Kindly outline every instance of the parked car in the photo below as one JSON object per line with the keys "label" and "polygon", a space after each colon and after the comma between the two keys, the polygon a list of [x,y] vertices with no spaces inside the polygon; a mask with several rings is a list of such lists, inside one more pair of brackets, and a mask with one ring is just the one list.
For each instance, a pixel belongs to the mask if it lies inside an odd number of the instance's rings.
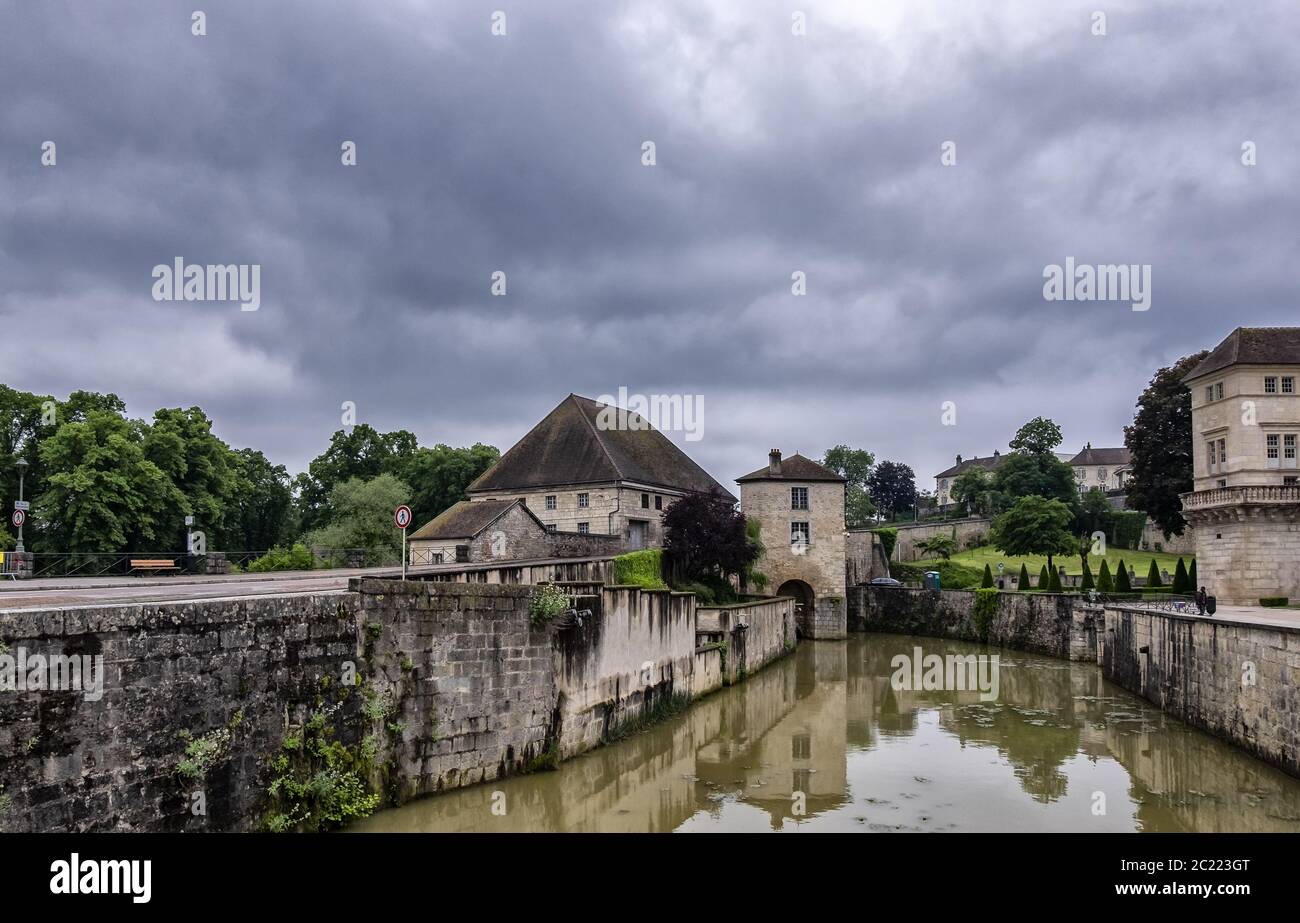
{"label": "parked car", "polygon": [[885,586],[896,586],[901,587],[905,585],[902,582],[896,579],[889,577],[877,577],[868,581],[868,585]]}

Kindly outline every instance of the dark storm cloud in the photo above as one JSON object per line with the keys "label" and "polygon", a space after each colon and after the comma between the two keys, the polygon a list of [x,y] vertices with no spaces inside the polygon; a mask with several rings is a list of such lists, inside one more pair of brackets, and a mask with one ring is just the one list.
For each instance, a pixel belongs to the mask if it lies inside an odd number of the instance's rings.
{"label": "dark storm cloud", "polygon": [[[569,391],[703,394],[706,438],[684,445],[723,482],[759,465],[770,446],[815,455],[841,441],[912,463],[924,479],[956,454],[990,454],[1029,416],[1048,414],[1065,426],[1068,448],[1118,442],[1137,393],[1155,368],[1218,341],[1233,325],[1295,322],[1295,32],[1300,16],[1288,3],[1107,4],[1107,36],[1090,35],[1092,3],[807,3],[808,36],[791,36],[789,5],[770,3],[349,3],[208,3],[208,36],[190,35],[190,5],[4,2],[0,62],[0,319],[7,342],[0,380],[33,391],[117,390],[137,415],[165,405],[203,405],[224,437],[299,467],[322,448],[348,399],[376,427],[413,429],[425,441],[510,443]],[[1041,270],[1070,256],[1081,262],[1152,263],[1155,294],[1146,314],[1115,303],[1045,303]],[[179,255],[195,263],[260,263],[262,310],[212,303],[154,303],[149,271]],[[58,142],[59,166],[39,166],[42,141]],[[940,167],[939,144],[957,141],[958,166]],[[1240,165],[1242,141],[1259,144],[1259,167]],[[508,273],[509,295],[489,296],[492,271]],[[358,167],[339,164],[342,141],[358,143]],[[509,35],[492,37],[489,16],[506,10]],[[794,270],[808,273],[808,296],[789,294]],[[957,403],[958,426],[940,425],[942,402]],[[657,143],[658,166],[640,165],[644,140]]]}

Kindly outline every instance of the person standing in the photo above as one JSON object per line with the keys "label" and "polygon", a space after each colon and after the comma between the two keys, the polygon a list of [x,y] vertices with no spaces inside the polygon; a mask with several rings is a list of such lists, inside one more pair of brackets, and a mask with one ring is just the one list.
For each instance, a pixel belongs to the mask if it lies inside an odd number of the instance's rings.
{"label": "person standing", "polygon": [[1208,596],[1205,586],[1201,586],[1197,591],[1194,598],[1198,609],[1198,614],[1205,615]]}

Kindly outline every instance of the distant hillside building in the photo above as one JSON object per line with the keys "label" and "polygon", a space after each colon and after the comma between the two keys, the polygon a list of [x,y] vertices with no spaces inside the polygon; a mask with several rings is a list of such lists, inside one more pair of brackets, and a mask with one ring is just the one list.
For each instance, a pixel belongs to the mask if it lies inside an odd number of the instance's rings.
{"label": "distant hillside building", "polygon": [[952,484],[959,476],[975,468],[981,468],[991,474],[1005,461],[1005,457],[996,449],[991,456],[982,458],[976,456],[966,460],[960,455],[956,456],[956,463],[935,476],[936,488],[934,493],[939,511],[946,511],[956,504],[951,495]]}
{"label": "distant hillside building", "polygon": [[713,492],[735,503],[735,498],[666,437],[637,414],[615,409],[572,393],[466,489],[471,502],[520,500],[544,527],[552,532],[619,536],[627,550],[662,546],[662,513],[676,499],[687,494]]}
{"label": "distant hillside building", "polygon": [[1261,597],[1282,596],[1300,600],[1300,327],[1270,328],[1238,327],[1183,379],[1191,391],[1194,491],[1181,496],[1184,517],[1194,526],[1198,576],[1210,593],[1229,603],[1256,604]]}
{"label": "distant hillside building", "polygon": [[756,568],[768,577],[767,592],[797,599],[796,619],[802,636],[814,638],[843,638],[847,636],[847,615],[845,595],[846,556],[845,477],[797,453],[785,460],[778,448],[770,451],[768,465],[736,479],[741,491],[741,510],[747,518],[759,520],[765,551]]}
{"label": "distant hillside building", "polygon": [[1125,447],[1093,448],[1089,442],[1083,450],[1068,461],[1074,472],[1079,491],[1082,495],[1095,488],[1105,491],[1117,509],[1123,509],[1127,483],[1131,467],[1131,452]]}

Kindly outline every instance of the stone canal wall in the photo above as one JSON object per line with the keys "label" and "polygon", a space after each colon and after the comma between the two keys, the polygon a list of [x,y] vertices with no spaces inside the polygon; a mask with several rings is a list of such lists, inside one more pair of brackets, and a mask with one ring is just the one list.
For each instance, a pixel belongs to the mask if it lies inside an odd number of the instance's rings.
{"label": "stone canal wall", "polygon": [[1106,607],[1101,660],[1104,676],[1189,724],[1235,744],[1292,775],[1300,776],[1300,628],[1270,626],[1121,607]]}
{"label": "stone canal wall", "polygon": [[849,628],[853,631],[911,634],[988,643],[1012,649],[1041,653],[1069,660],[1096,661],[1102,610],[1083,605],[1077,596],[1066,594],[1038,594],[996,593],[991,611],[980,611],[977,592],[964,590],[929,590],[887,586],[858,586],[849,588]]}
{"label": "stone canal wall", "polygon": [[[573,585],[580,614],[535,627],[529,616],[530,585],[355,579],[348,593],[215,600],[182,604],[118,606],[7,614],[0,628],[0,828],[7,831],[172,830],[242,830],[317,824],[316,806],[289,794],[325,777],[351,800],[330,809],[339,814],[374,794],[382,805],[538,768],[597,746],[659,705],[709,693],[733,678],[737,663],[751,671],[779,655],[793,636],[793,601],[774,598],[712,613],[708,622],[726,635],[727,645],[699,643],[694,595],[591,584]],[[89,678],[79,690],[14,689],[15,663],[25,672],[52,655],[101,658],[103,682],[97,695]]]}
{"label": "stone canal wall", "polygon": [[[6,613],[0,624],[3,653],[39,676],[35,658],[74,655],[102,659],[102,695],[97,696],[83,674],[80,690],[15,689],[7,682],[0,696],[0,825],[5,831],[246,829],[259,812],[268,780],[259,757],[279,752],[290,725],[302,724],[313,709],[333,708],[345,745],[355,745],[362,735],[362,695],[339,696],[342,663],[361,663],[358,598],[343,594],[316,595]],[[186,762],[190,745],[203,752]]]}
{"label": "stone canal wall", "polygon": [[749,673],[757,670],[794,649],[796,639],[795,624],[795,600],[785,597],[774,597],[720,606],[699,606],[696,611],[696,628],[701,646],[716,645],[722,650],[726,684],[738,683]]}

